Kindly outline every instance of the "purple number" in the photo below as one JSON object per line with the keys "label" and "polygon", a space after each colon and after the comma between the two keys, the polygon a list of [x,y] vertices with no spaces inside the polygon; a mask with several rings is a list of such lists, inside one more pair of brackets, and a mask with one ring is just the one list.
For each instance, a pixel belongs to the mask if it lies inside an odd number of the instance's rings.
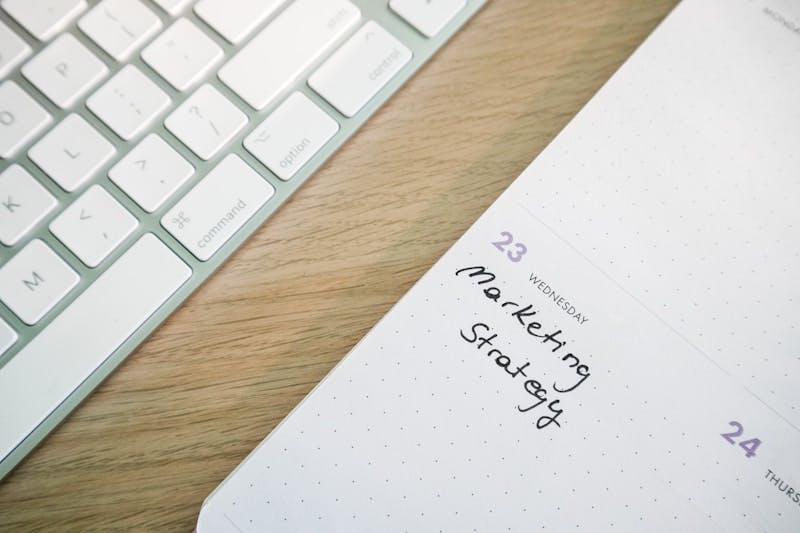
{"label": "purple number", "polygon": [[734,438],[741,436],[744,430],[742,425],[736,421],[732,421],[728,424],[738,429],[736,431],[729,433],[724,433],[720,435],[727,440],[730,444],[735,444]]}
{"label": "purple number", "polygon": [[505,247],[513,242],[513,235],[508,232],[503,232],[499,235],[506,238],[506,240],[496,241],[491,244],[501,251],[505,251]]}
{"label": "purple number", "polygon": [[514,238],[512,234],[504,231],[500,235],[506,239],[490,243],[500,251],[505,253],[509,260],[516,263],[521,261],[523,257],[527,252],[527,247],[523,244],[518,242],[514,244],[515,251],[510,250],[506,252],[506,247],[514,243]]}
{"label": "purple number", "polygon": [[[756,451],[761,444],[761,440],[757,438],[753,438],[739,442],[739,446],[745,450],[747,459],[756,455]],[[728,433],[723,433],[720,435],[732,444],[736,444],[735,438],[740,437],[744,431],[743,425],[736,421],[732,421],[728,424],[736,428],[736,431]]]}

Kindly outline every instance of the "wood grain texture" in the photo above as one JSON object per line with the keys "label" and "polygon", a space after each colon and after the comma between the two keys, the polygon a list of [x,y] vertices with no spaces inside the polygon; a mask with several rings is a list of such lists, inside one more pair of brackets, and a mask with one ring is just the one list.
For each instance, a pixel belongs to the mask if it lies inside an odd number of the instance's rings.
{"label": "wood grain texture", "polygon": [[493,0],[218,272],[0,486],[0,531],[101,531],[124,530],[190,531],[203,499],[308,392],[446,250],[565,125],[673,7],[676,0],[570,0],[555,2],[532,0]]}

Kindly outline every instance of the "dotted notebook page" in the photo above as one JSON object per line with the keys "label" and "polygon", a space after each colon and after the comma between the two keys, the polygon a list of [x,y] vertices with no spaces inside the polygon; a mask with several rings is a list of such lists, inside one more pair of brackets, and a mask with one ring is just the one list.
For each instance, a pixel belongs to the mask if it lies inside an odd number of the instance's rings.
{"label": "dotted notebook page", "polygon": [[800,339],[792,313],[800,297],[799,265],[800,185],[800,100],[794,95],[800,84],[800,38],[785,21],[800,20],[800,10],[791,2],[689,0],[682,3],[558,137],[479,220],[205,502],[197,531],[395,531],[399,532],[608,531],[800,531],[800,423],[796,382]]}
{"label": "dotted notebook page", "polygon": [[795,2],[735,2],[736,10],[726,6],[725,24],[709,27],[718,15],[719,4],[711,2],[675,13],[685,28],[685,38],[656,41],[633,56],[628,65],[641,75],[626,77],[626,83],[609,84],[533,165],[530,183],[519,183],[524,205],[660,318],[788,420],[800,428],[800,281],[800,71],[800,32],[789,31],[768,6],[782,6],[800,22],[800,6]]}

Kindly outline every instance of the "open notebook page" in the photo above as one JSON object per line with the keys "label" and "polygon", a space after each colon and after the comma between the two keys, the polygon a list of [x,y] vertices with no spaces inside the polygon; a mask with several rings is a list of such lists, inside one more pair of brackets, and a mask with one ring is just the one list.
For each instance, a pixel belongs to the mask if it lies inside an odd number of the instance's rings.
{"label": "open notebook page", "polygon": [[207,500],[198,522],[199,531],[783,531],[800,532],[800,162],[800,3],[788,0],[688,0],[681,4],[504,194],[331,373]]}

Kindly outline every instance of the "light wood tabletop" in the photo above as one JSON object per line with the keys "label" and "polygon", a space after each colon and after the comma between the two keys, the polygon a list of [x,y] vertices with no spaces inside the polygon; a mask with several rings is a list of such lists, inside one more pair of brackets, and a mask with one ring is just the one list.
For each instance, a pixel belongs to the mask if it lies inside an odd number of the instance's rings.
{"label": "light wood tabletop", "polygon": [[203,499],[290,411],[472,223],[581,108],[672,8],[677,0],[564,0],[493,0],[339,152],[69,418],[0,485],[0,531],[191,531]]}

